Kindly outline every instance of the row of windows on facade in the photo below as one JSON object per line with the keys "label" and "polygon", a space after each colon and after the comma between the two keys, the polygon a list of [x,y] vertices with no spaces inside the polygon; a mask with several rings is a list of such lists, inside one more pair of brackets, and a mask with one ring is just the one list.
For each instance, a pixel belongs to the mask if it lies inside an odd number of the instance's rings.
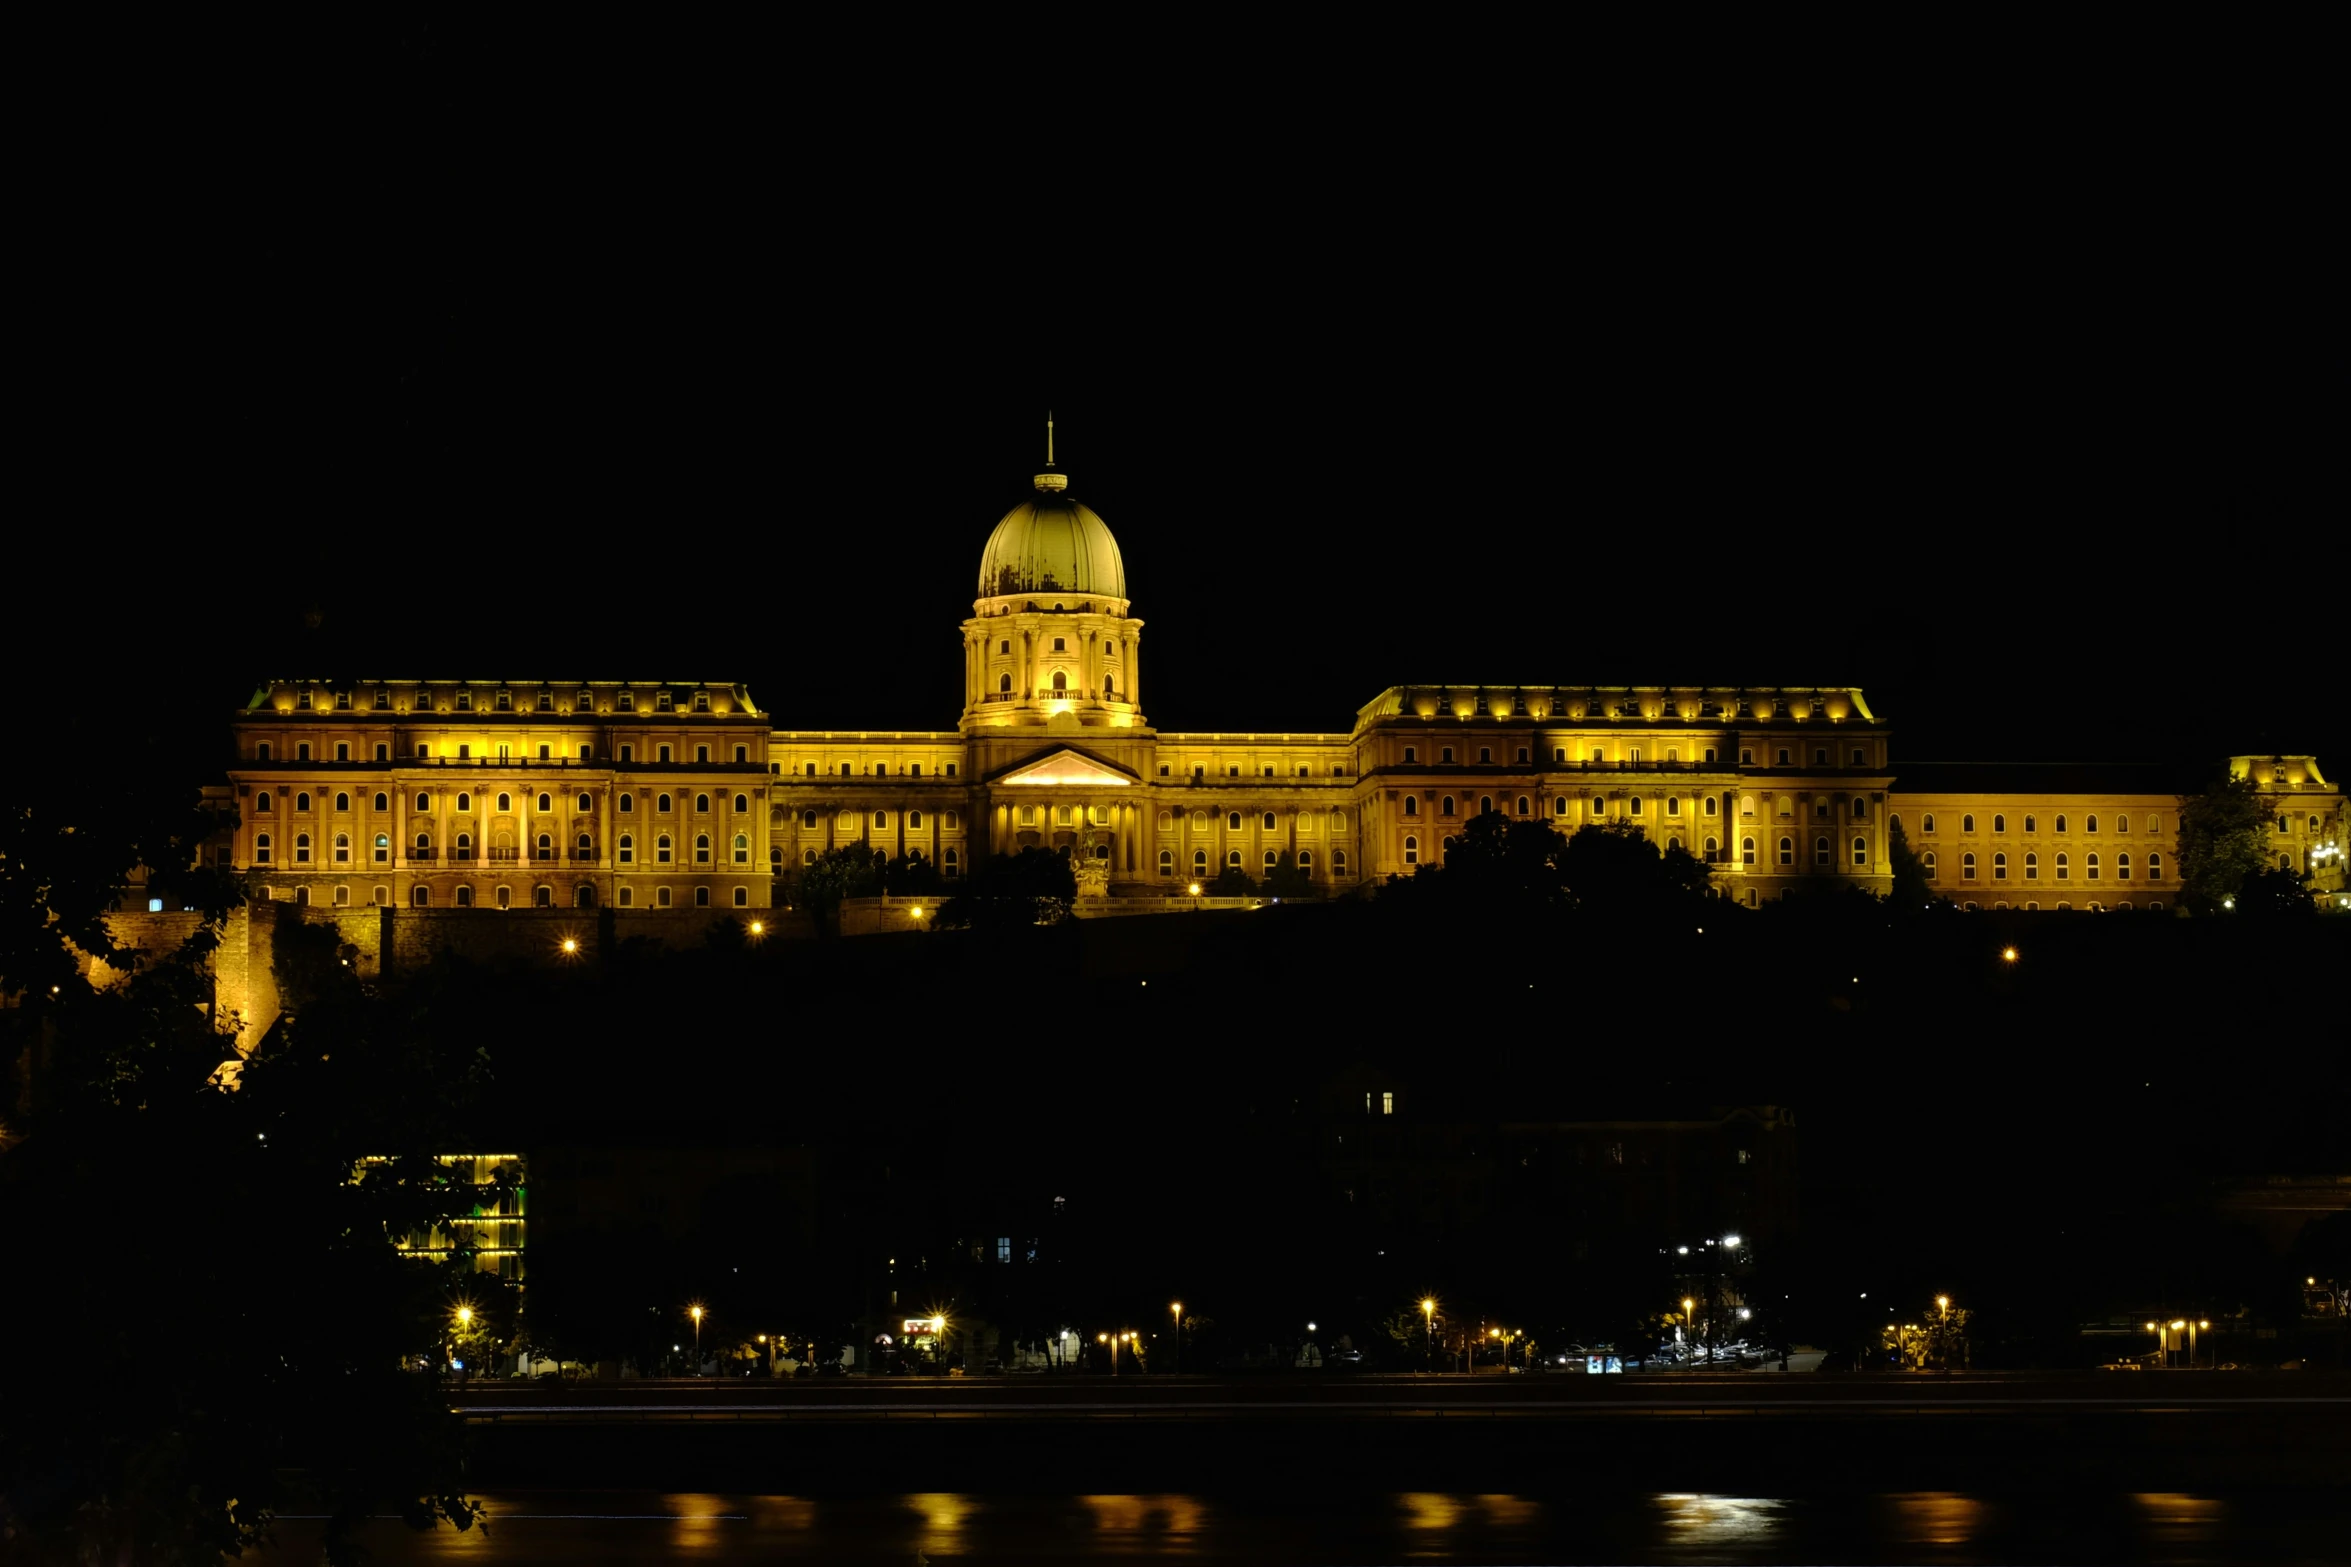
{"label": "row of windows on facade", "polygon": [[[1996,852],[1990,855],[1990,879],[1997,881],[2010,880],[2010,856],[2005,852]],[[2053,878],[2061,882],[2071,880],[2073,867],[2069,853],[2060,850],[2053,855]],[[2025,852],[2021,859],[2022,880],[2039,881],[2042,860],[2037,852]],[[1979,856],[1971,851],[1960,856],[1960,880],[1973,882],[1979,878]],[[2084,881],[2099,881],[2102,875],[2101,857],[2097,852],[2084,854],[2081,868]],[[2112,869],[2115,881],[2129,881],[2133,877],[2132,857],[2127,852],[2115,854]],[[2148,881],[2160,881],[2163,876],[2163,856],[2152,851],[2145,856],[2145,874]],[[1939,879],[1938,855],[1930,850],[1920,856],[1921,867],[1929,880]]]}
{"label": "row of windows on facade", "polygon": [[[2125,812],[2112,817],[2111,830],[2119,835],[2132,832],[2132,817]],[[2007,813],[1993,813],[1990,817],[1990,832],[2004,835],[2009,830]],[[1972,813],[1963,813],[1960,818],[1961,835],[1971,835],[1977,832],[1978,817]],[[2022,833],[2035,835],[2040,831],[2037,813],[2026,813],[2021,818]],[[2083,818],[2082,831],[2086,834],[2098,834],[2101,830],[2100,816],[2088,812]],[[1938,829],[1937,816],[1932,813],[1923,813],[1920,820],[1922,834],[1935,834]],[[2160,816],[2154,812],[2144,816],[2142,830],[2149,833],[2160,833]],[[2053,819],[2055,833],[2066,834],[2071,831],[2069,814],[2057,813]],[[1899,826],[1901,816],[1897,813],[1890,819]]]}
{"label": "row of windows on facade", "polygon": [[[1072,690],[1068,673],[1063,670],[1057,669],[1051,672],[1049,686],[1039,689],[1039,694],[1064,694]],[[1102,678],[1102,696],[1107,699],[1114,698],[1116,693],[1113,675],[1106,673]],[[1012,676],[1008,673],[999,675],[998,695],[1010,695],[1014,689]]]}
{"label": "row of windows on facade", "polygon": [[[1584,717],[1629,719],[1680,718],[1678,706],[1670,710],[1663,701],[1653,704],[1654,710],[1646,709],[1638,698],[1578,700],[1587,713],[1574,713],[1571,706],[1552,699],[1548,704],[1550,714],[1575,719]],[[1718,700],[1700,700],[1697,704],[1696,720],[1713,720],[1731,717],[1748,721],[1756,717],[1754,701],[1742,699],[1728,705]],[[1471,698],[1456,696],[1446,699],[1445,710],[1452,716],[1491,716],[1497,704],[1481,692]],[[1524,693],[1514,693],[1507,708],[1510,716],[1533,716]],[[1827,717],[1826,699],[1794,699],[1804,701],[1812,711]],[[1795,701],[1783,700],[1771,705],[1782,715],[1790,713]]]}
{"label": "row of windows on facade", "polygon": [[[546,712],[559,711],[558,699],[550,688],[535,692],[526,710]],[[500,689],[493,694],[488,710],[503,712],[519,710],[512,690]],[[372,689],[372,710],[389,712],[394,706],[393,687],[378,686]],[[661,712],[679,711],[672,692],[660,689],[653,693],[653,710]],[[347,711],[354,709],[354,692],[348,689],[336,689],[331,696],[332,710]],[[582,713],[593,712],[592,693],[582,688],[571,695],[571,710]],[[705,714],[712,710],[708,691],[695,691],[686,710]],[[432,711],[433,699],[430,688],[418,687],[412,699],[415,710]],[[625,690],[616,693],[616,709],[623,712],[636,711],[637,693]],[[474,693],[468,688],[454,692],[454,711],[472,711]],[[309,711],[316,707],[313,693],[307,689],[296,692],[296,710]]]}
{"label": "row of windows on facade", "polygon": [[[1065,636],[1053,636],[1051,640],[1051,652],[1064,653],[1069,651]],[[1117,645],[1113,641],[1105,639],[1102,646],[1103,657],[1115,658],[1119,656]],[[999,639],[999,656],[1009,656],[1012,651],[1012,645],[1009,639]]]}
{"label": "row of windows on facade", "polygon": [[[505,763],[515,760],[511,744],[499,743],[481,759]],[[677,747],[666,743],[655,746],[657,764],[675,765]],[[253,759],[259,764],[274,761],[273,741],[258,741]],[[334,742],[332,760],[345,764],[353,760],[351,742]],[[617,747],[619,765],[634,763],[635,742],[623,742]],[[311,742],[296,742],[294,762],[315,761]],[[696,744],[694,762],[705,766],[712,762],[712,747],[707,744]],[[373,761],[388,764],[391,760],[389,743],[378,743],[373,746]],[[749,746],[740,744],[732,747],[732,761],[738,764],[749,763]],[[455,758],[462,761],[475,760],[470,741],[457,744]],[[536,760],[555,761],[552,744],[543,743],[536,746]],[[594,761],[594,746],[583,742],[577,746],[577,761]],[[417,760],[432,760],[430,743],[418,742],[413,753]]]}
{"label": "row of windows on facade", "polygon": [[[569,907],[592,908],[596,906],[595,888],[584,884],[574,888]],[[541,908],[556,907],[556,889],[542,884],[533,889],[530,906]],[[462,884],[454,889],[453,906],[468,909],[475,906],[474,888]],[[513,888],[498,886],[491,894],[495,908],[505,909],[514,906]],[[433,903],[431,888],[418,886],[411,889],[411,907],[427,908]],[[351,887],[336,884],[331,890],[330,904],[339,907],[351,904]],[[661,908],[675,907],[671,887],[654,888],[653,907]],[[749,888],[738,885],[731,889],[731,906],[738,908],[751,907]],[[391,888],[379,885],[371,889],[371,904],[381,907],[392,904]],[[301,907],[312,904],[312,889],[308,886],[293,887],[291,901]],[[693,907],[712,907],[712,889],[703,886],[694,888]],[[621,887],[615,896],[618,907],[634,907],[634,888]],[[282,890],[264,886],[257,891],[261,901],[273,901]]]}
{"label": "row of windows on facade", "polygon": [[[274,812],[273,794],[267,789],[258,791],[253,799],[256,815]],[[306,791],[294,793],[292,810],[297,814],[308,814],[312,808],[312,796]],[[616,797],[616,808],[620,814],[635,814],[635,796],[625,791]],[[460,815],[471,814],[473,797],[469,790],[455,795],[455,812]],[[694,814],[709,814],[712,808],[712,796],[704,792],[693,795]],[[671,814],[674,808],[671,794],[664,792],[655,795],[655,814]],[[575,796],[575,810],[580,813],[593,813],[594,805],[592,794],[582,791]],[[429,791],[420,791],[415,797],[415,810],[420,813],[431,813],[433,796]],[[333,811],[339,814],[351,811],[349,792],[336,792],[333,796]],[[535,810],[542,815],[552,813],[552,794],[543,791],[536,796]],[[512,796],[502,791],[495,796],[495,813],[506,814],[512,812]],[[388,793],[379,791],[372,796],[372,809],[380,813],[390,809]],[[732,796],[732,810],[739,814],[749,811],[749,796],[738,792]]]}
{"label": "row of windows on facade", "polygon": [[[1175,850],[1162,848],[1157,855],[1157,871],[1161,878],[1173,878],[1177,862]],[[1195,849],[1191,857],[1192,875],[1205,878],[1211,871],[1211,859],[1207,849]],[[1331,872],[1334,877],[1345,877],[1349,875],[1347,850],[1334,848],[1330,853]],[[1315,850],[1303,848],[1297,851],[1294,862],[1301,873],[1312,876],[1317,863]],[[1247,869],[1243,850],[1227,849],[1223,863],[1230,868]],[[1264,872],[1272,873],[1279,866],[1279,854],[1275,849],[1263,850],[1261,864]],[[1097,845],[1097,857],[1107,857],[1107,845]]]}
{"label": "row of windows on facade", "polygon": [[[1555,765],[1575,765],[1567,746],[1553,748],[1552,760]],[[1775,749],[1775,766],[1792,766],[1793,747],[1779,747]],[[1626,766],[1640,766],[1644,758],[1644,747],[1629,746],[1625,760]],[[1824,746],[1813,749],[1813,766],[1830,766],[1830,748]],[[1867,749],[1855,746],[1850,752],[1850,766],[1867,767]],[[1456,764],[1456,748],[1447,745],[1439,748],[1438,765]],[[1606,765],[1606,748],[1596,747],[1589,749],[1587,760],[1590,764]],[[1678,766],[1682,760],[1680,748],[1666,748],[1662,759],[1667,766]],[[1755,747],[1742,747],[1739,766],[1757,766]],[[1477,764],[1493,766],[1495,759],[1492,747],[1478,747]],[[1516,747],[1514,765],[1531,765],[1531,748]],[[1718,765],[1718,748],[1703,747],[1701,765]],[[1406,745],[1403,749],[1403,763],[1416,765],[1418,745]]]}
{"label": "row of windows on facade", "polygon": [[[1189,766],[1189,777],[1196,781],[1204,780],[1208,775],[1209,764],[1194,763]],[[1262,763],[1254,776],[1271,780],[1281,775],[1276,766]],[[1227,778],[1240,778],[1244,776],[1244,768],[1239,764],[1224,764],[1223,776]],[[1313,776],[1311,768],[1308,764],[1298,764],[1295,770],[1295,777],[1304,779]],[[1330,769],[1330,777],[1348,777],[1348,768],[1343,764],[1333,764]],[[1173,765],[1164,763],[1158,766],[1158,777],[1173,777]]]}
{"label": "row of windows on facade", "polygon": [[[1814,820],[1836,820],[1832,796],[1815,796],[1812,808]],[[1435,813],[1444,819],[1459,815],[1456,796],[1444,795],[1433,798]],[[1857,795],[1849,798],[1847,819],[1857,821],[1869,819],[1869,804],[1865,797]],[[1624,815],[1637,817],[1647,814],[1647,799],[1634,794],[1624,800]],[[1574,796],[1559,795],[1551,797],[1552,816],[1564,818],[1571,814]],[[1683,799],[1669,795],[1661,800],[1664,816],[1677,818],[1683,814]],[[1530,796],[1522,794],[1515,797],[1514,814],[1521,817],[1537,814]],[[1416,795],[1405,795],[1402,802],[1402,814],[1407,817],[1421,816],[1421,798]],[[1796,800],[1784,795],[1777,797],[1776,816],[1793,819]],[[1719,814],[1721,804],[1715,796],[1700,796],[1701,814],[1710,818]],[[1608,798],[1596,796],[1587,801],[1592,816],[1608,815]],[[1757,815],[1754,796],[1741,796],[1738,811],[1743,818]],[[1486,814],[1497,810],[1494,796],[1479,796],[1476,814]]]}
{"label": "row of windows on facade", "polygon": [[[1834,864],[1834,850],[1830,837],[1820,836],[1813,841],[1813,862],[1816,867],[1825,868]],[[1850,844],[1850,862],[1852,866],[1866,869],[1871,863],[1869,840],[1864,837],[1854,837]],[[1797,862],[1796,839],[1782,836],[1777,843],[1777,864],[1792,868]],[[1422,864],[1420,839],[1408,833],[1403,840],[1403,863],[1410,865]],[[1720,840],[1711,836],[1703,839],[1701,854],[1705,864],[1724,863]],[[1746,836],[1740,840],[1740,864],[1751,867],[1758,863],[1758,847],[1756,838]],[[1446,855],[1459,844],[1459,838],[1448,834],[1441,841],[1441,848]],[[1678,834],[1667,838],[1665,846],[1669,851],[1686,847]]]}
{"label": "row of windows on facade", "polygon": [[[1055,805],[1049,809],[1052,826],[1076,826],[1081,809],[1090,825],[1107,826],[1112,822],[1111,808],[1098,805],[1087,807]],[[1297,811],[1295,819],[1300,830],[1312,832],[1326,817],[1330,831],[1345,831],[1348,822],[1345,810],[1335,809],[1327,811]],[[1025,828],[1042,824],[1045,808],[1031,803],[1013,807],[1015,824]],[[1213,814],[1201,807],[1189,812],[1190,825],[1202,831],[1210,828]],[[1177,812],[1163,809],[1156,813],[1156,826],[1162,831],[1173,831],[1177,825]],[[1227,830],[1243,831],[1247,817],[1240,809],[1224,812]],[[1267,831],[1279,830],[1279,813],[1269,810],[1256,814],[1260,826]],[[802,815],[803,826],[815,826],[818,815],[813,810]],[[955,813],[949,811],[946,824],[951,828],[955,825]],[[882,813],[876,813],[876,825],[881,825]],[[843,814],[844,823],[850,820],[849,812]]]}
{"label": "row of windows on facade", "polygon": [[[521,858],[510,833],[493,834],[486,856],[493,861]],[[409,859],[429,861],[438,857],[433,833],[417,832],[409,851]],[[352,840],[349,834],[336,833],[327,847],[333,864],[352,864]],[[255,834],[253,864],[274,865],[276,850],[271,832]],[[451,840],[451,860],[468,862],[476,856],[473,834],[459,831]],[[312,834],[296,833],[292,839],[292,864],[314,864]],[[751,864],[752,848],[749,834],[736,833],[728,850],[732,864]],[[543,832],[536,837],[532,857],[542,862],[559,859],[555,835]],[[697,834],[692,841],[692,863],[713,864],[713,840],[710,834]],[[617,840],[616,862],[625,865],[638,864],[635,835],[623,832]],[[676,863],[672,836],[663,833],[654,839],[652,864]],[[391,863],[392,838],[380,832],[374,836],[369,849],[375,864]],[[577,833],[572,851],[574,860],[587,861],[596,858],[591,834]],[[781,852],[771,850],[771,862]]]}
{"label": "row of windows on facade", "polygon": [[[854,762],[844,761],[835,765],[832,776],[849,777],[858,776]],[[924,776],[922,763],[903,764],[899,776],[917,778]],[[802,762],[802,777],[820,777],[820,763],[813,761]],[[890,776],[890,764],[883,762],[872,763],[869,776],[880,777]],[[957,763],[946,762],[943,769],[944,776],[951,777],[957,776]],[[771,773],[781,774],[783,763],[771,763]]]}

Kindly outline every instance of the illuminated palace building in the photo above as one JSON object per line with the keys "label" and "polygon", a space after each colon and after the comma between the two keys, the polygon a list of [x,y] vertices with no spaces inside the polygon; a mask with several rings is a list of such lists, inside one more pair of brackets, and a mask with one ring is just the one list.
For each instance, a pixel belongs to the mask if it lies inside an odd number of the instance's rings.
{"label": "illuminated palace building", "polygon": [[[2175,810],[2186,779],[2161,769],[1893,764],[1888,729],[1854,687],[1395,685],[1362,706],[1347,733],[1158,733],[1145,718],[1141,632],[1113,534],[1050,466],[987,538],[963,639],[962,715],[954,730],[818,732],[778,728],[740,685],[701,682],[287,681],[264,685],[236,721],[236,863],[268,897],[335,906],[709,909],[769,907],[778,875],[844,843],[929,861],[952,880],[982,855],[1044,846],[1076,860],[1085,902],[1106,912],[1207,882],[1228,866],[1260,878],[1286,857],[1318,891],[1339,895],[1435,862],[1479,812],[1545,820],[1563,829],[1621,822],[1709,861],[1717,893],[1751,906],[1823,877],[1888,887],[1888,826],[1898,818],[1940,890],[1980,907],[2162,909],[2176,893]],[[2310,757],[2239,758],[2274,808],[2277,863],[2340,883],[2343,798]]]}

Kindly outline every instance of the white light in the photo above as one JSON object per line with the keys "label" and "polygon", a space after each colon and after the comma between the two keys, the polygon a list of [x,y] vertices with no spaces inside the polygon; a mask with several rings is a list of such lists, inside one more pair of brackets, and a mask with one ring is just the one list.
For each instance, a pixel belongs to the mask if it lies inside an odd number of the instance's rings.
{"label": "white light", "polygon": [[1678,1255],[1688,1255],[1689,1249],[1686,1245],[1677,1248]]}
{"label": "white light", "polygon": [[1310,1320],[1306,1325],[1308,1332],[1317,1331],[1317,1324]]}
{"label": "white light", "polygon": [[1727,1247],[1736,1248],[1741,1244],[1741,1238],[1735,1234],[1723,1236],[1722,1244]]}

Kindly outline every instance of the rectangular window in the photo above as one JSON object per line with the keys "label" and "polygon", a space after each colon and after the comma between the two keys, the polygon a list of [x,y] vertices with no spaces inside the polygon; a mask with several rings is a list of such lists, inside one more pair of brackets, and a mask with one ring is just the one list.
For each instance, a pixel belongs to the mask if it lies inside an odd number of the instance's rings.
{"label": "rectangular window", "polygon": [[1381,1095],[1382,1115],[1392,1115],[1394,1110],[1394,1092],[1385,1090]]}

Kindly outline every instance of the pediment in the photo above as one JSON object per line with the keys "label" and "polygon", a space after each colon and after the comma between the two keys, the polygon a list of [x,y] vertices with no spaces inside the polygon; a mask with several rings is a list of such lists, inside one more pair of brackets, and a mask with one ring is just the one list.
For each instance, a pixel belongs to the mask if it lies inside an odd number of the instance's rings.
{"label": "pediment", "polygon": [[1115,787],[1132,786],[1140,782],[1133,774],[1071,748],[1061,748],[1015,767],[993,780],[997,786],[1089,787]]}

